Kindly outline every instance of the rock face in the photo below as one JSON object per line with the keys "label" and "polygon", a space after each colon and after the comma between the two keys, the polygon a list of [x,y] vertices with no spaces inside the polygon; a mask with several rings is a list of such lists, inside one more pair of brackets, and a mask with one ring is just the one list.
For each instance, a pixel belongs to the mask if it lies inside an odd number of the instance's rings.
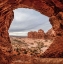
{"label": "rock face", "polygon": [[[51,53],[52,54],[53,54],[54,57],[61,57],[61,55],[63,52],[63,47],[62,49],[63,43],[63,38],[62,40],[63,35],[62,37],[63,33],[63,12],[62,14],[63,10],[63,0],[0,0],[0,46],[8,48],[11,48],[11,43],[9,37],[8,30],[12,21],[14,17],[14,15],[13,10],[17,8],[29,8],[30,10],[30,8],[34,9],[38,11],[42,14],[47,15],[45,16],[51,17],[50,20],[51,23],[53,28],[55,31],[57,35],[53,44],[52,45],[54,46],[49,46],[51,47],[47,50],[46,55],[47,53],[47,57],[52,57]],[[56,51],[53,50],[54,48],[55,50]],[[6,55],[5,52],[4,55]],[[57,55],[55,55],[56,52]],[[56,47],[57,45],[57,49]],[[49,55],[48,53],[49,51]],[[1,60],[0,62],[1,64]],[[10,64],[9,62],[8,64]]]}
{"label": "rock face", "polygon": [[56,35],[55,30],[54,32],[53,28],[49,29],[45,34],[45,39],[49,39],[54,40]]}
{"label": "rock face", "polygon": [[30,31],[32,32],[28,32],[28,38],[32,38],[39,39],[44,39],[45,34],[43,30],[41,29],[39,29],[38,32],[34,31],[35,32]]}
{"label": "rock face", "polygon": [[41,38],[44,39],[45,34],[43,30],[39,29],[38,32],[38,38],[41,39]]}
{"label": "rock face", "polygon": [[43,57],[55,57],[53,58],[58,57],[62,57],[63,59],[63,12],[58,13],[56,16],[52,16],[50,19],[50,23],[51,23],[54,30],[56,34],[56,36],[53,42],[50,47],[46,50],[42,56]]}
{"label": "rock face", "polygon": [[53,28],[49,29],[45,34],[44,31],[41,29],[39,29],[38,32],[35,31],[33,32],[34,31],[28,32],[28,38],[32,38],[39,39],[49,39],[54,40],[54,39],[56,35],[55,30],[54,32]]}

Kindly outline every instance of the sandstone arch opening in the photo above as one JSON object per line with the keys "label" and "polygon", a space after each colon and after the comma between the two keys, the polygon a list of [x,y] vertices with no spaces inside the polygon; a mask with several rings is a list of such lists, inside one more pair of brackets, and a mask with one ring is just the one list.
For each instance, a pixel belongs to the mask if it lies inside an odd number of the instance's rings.
{"label": "sandstone arch opening", "polygon": [[[32,9],[24,8],[19,8],[17,9],[16,9],[12,12],[14,12],[14,18],[12,22],[9,30],[9,34],[11,37],[10,36],[12,47],[13,45],[14,50],[17,50],[15,48],[21,49],[20,50],[24,48],[24,49],[30,51],[28,49],[32,50],[33,51],[37,51],[35,52],[33,53],[39,53],[40,51],[40,55],[42,51],[42,53],[46,51],[45,50],[49,47],[52,42],[51,38],[53,37],[49,36],[50,33],[51,35],[51,24],[49,22],[49,18],[48,17],[43,15],[39,12]],[[31,33],[31,30],[33,34],[32,36],[32,33],[30,38],[29,36],[30,35],[29,32]],[[49,43],[47,45],[46,41],[47,42]],[[34,47],[32,46],[37,45]],[[28,46],[25,45],[26,43],[27,45]],[[40,49],[38,48],[41,47]],[[50,38],[48,39],[46,38]],[[47,39],[47,41],[45,40]],[[28,48],[29,47],[31,48]],[[31,55],[31,52],[30,53]]]}
{"label": "sandstone arch opening", "polygon": [[[43,29],[45,33],[50,29],[52,28],[52,27],[49,21],[49,17],[46,16],[41,14],[41,13],[32,9],[24,8],[20,8],[16,9],[12,12],[14,12],[14,18],[10,27],[9,32],[12,33],[10,32],[15,32],[17,29],[17,32],[19,32],[21,28],[21,32],[22,30],[24,32],[26,30],[28,31],[26,32],[30,31],[34,31],[32,30],[36,31],[40,29]],[[20,23],[20,24],[19,25],[19,23]],[[34,27],[34,25],[35,25],[35,26]],[[19,26],[19,27],[18,28],[18,26]],[[21,27],[21,26],[22,26],[23,27]],[[27,28],[28,29],[26,29],[26,28]]]}
{"label": "sandstone arch opening", "polygon": [[[9,51],[8,48],[12,49],[11,48],[10,42],[11,43],[9,39],[9,37],[8,30],[12,20],[14,16],[12,15],[14,15],[13,10],[20,7],[20,8],[24,7],[22,8],[30,8],[34,9],[38,11],[42,14],[47,15],[45,16],[51,17],[50,20],[50,22],[52,26],[56,33],[56,37],[53,43],[49,48],[43,55],[42,57],[57,57],[55,58],[59,57],[63,57],[63,38],[62,40],[63,36],[63,6],[62,1],[58,0],[54,1],[56,0],[47,1],[49,0],[1,0],[0,3],[0,53],[1,51],[0,56],[1,60],[0,63],[3,64],[1,63],[6,64],[4,63],[9,64],[10,64],[11,61],[9,60],[11,60],[10,57],[12,58],[12,51]],[[38,63],[36,62],[34,63],[32,59],[33,64]]]}

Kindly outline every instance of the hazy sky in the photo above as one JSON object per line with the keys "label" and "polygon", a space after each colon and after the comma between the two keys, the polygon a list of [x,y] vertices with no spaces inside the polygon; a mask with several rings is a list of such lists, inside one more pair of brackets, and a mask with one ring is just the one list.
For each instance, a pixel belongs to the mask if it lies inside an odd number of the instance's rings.
{"label": "hazy sky", "polygon": [[37,31],[39,29],[43,29],[45,32],[51,28],[51,26],[49,22],[49,18],[47,16],[43,15],[39,12],[32,9],[22,8],[17,8],[19,9],[15,9],[14,12],[14,18],[9,30],[9,34],[12,35],[23,36],[27,35],[27,32],[30,31]]}

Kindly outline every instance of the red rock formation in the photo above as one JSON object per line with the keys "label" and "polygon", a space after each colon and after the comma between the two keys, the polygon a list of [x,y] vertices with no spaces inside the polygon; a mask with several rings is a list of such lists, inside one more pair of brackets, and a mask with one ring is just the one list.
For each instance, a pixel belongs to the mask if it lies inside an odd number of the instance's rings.
{"label": "red rock formation", "polygon": [[32,32],[28,32],[28,38],[33,38],[33,32],[31,31]]}
{"label": "red rock formation", "polygon": [[[56,51],[57,55],[60,54],[59,55],[59,58],[60,57],[62,53],[61,54],[58,53],[60,51],[60,48],[63,52],[62,46],[63,46],[63,45],[60,45],[61,44],[63,43],[62,37],[63,33],[63,13],[61,13],[57,15],[57,13],[62,12],[63,12],[63,0],[0,0],[0,46],[8,48],[11,48],[11,45],[9,37],[8,30],[13,19],[14,15],[13,10],[17,8],[31,8],[36,10],[45,15],[49,17],[51,17],[50,20],[54,30],[55,30],[55,31],[57,35],[56,40],[53,42],[56,43],[56,44],[57,45],[55,45],[53,46],[55,46],[58,45],[57,46],[60,46],[56,49],[55,49],[57,47],[53,48],[55,47],[52,47],[52,48],[56,50],[55,51]],[[58,57],[58,56],[56,56],[55,55],[55,54],[52,55],[55,57],[57,57]],[[54,53],[54,52],[52,52],[52,50],[51,48],[51,52],[52,53]],[[60,44],[57,44],[57,43],[60,42]],[[58,39],[59,37],[60,41]],[[58,49],[59,49],[58,51],[57,49]],[[48,57],[49,57],[48,55],[47,58]],[[1,60],[0,62],[1,64]],[[10,64],[9,62],[8,64]],[[51,54],[48,54],[49,55]]]}
{"label": "red rock formation", "polygon": [[38,38],[38,35],[36,31],[34,31],[33,34],[33,38]]}
{"label": "red rock formation", "polygon": [[56,16],[52,16],[50,19],[50,23],[52,24],[54,31],[55,29],[56,36],[53,42],[49,48],[45,51],[42,57],[62,57],[63,59],[63,12],[58,13]]}
{"label": "red rock formation", "polygon": [[43,30],[41,29],[39,29],[38,32],[34,31],[35,32],[28,32],[28,38],[33,38],[40,39],[44,39],[45,34]]}
{"label": "red rock formation", "polygon": [[45,35],[45,39],[49,39],[54,40],[54,39],[56,35],[54,30],[52,29],[54,28],[52,28],[48,30]]}
{"label": "red rock formation", "polygon": [[43,30],[41,29],[39,29],[38,32],[38,38],[40,39],[44,39],[45,34]]}

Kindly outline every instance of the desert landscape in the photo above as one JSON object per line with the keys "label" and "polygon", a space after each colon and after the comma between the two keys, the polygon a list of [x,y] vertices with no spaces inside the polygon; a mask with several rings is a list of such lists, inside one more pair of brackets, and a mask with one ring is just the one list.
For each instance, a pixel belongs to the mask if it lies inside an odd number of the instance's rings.
{"label": "desert landscape", "polygon": [[[0,64],[63,64],[63,0],[0,0]],[[40,33],[34,32],[30,32],[28,33],[33,35],[31,35],[26,38],[23,38],[19,37],[21,38],[13,37],[14,36],[10,37],[9,34],[9,29],[12,22],[15,16],[14,15],[13,9],[14,10],[18,8],[26,8],[33,9],[40,12],[42,14],[48,17],[49,18],[48,21],[44,22],[47,23],[45,22],[50,22],[51,26],[52,24],[52,30],[53,28],[54,32],[50,32],[50,31],[46,33],[44,37],[45,37],[45,41],[43,37],[43,40],[41,40],[42,35],[40,36],[37,35]],[[44,25],[44,23],[41,23],[39,21],[35,23],[39,23],[41,24],[38,25]],[[36,36],[36,34],[39,39],[36,40],[38,41],[35,40]],[[29,22],[30,20],[29,24],[31,24],[32,21],[30,19]],[[23,27],[21,24],[19,28],[22,27]],[[26,19],[28,18],[26,16],[28,15],[25,15]],[[54,35],[50,33],[54,33],[56,35]],[[22,15],[21,20],[23,16],[24,15]],[[16,23],[18,24],[19,21]],[[20,17],[20,16],[16,15],[19,17]],[[33,17],[34,18],[32,15],[31,18]],[[26,23],[23,24],[26,25]],[[19,43],[19,44],[17,43],[18,41]],[[29,17],[28,20],[30,17],[29,15]],[[14,26],[17,24],[13,25]],[[34,29],[33,25],[32,26]],[[18,14],[20,15],[20,13]],[[17,19],[19,20],[19,18]],[[30,28],[29,26],[28,28]],[[48,46],[47,44],[48,42]],[[44,19],[45,21],[45,18]],[[35,24],[34,25],[35,27]],[[16,27],[15,28],[16,30]]]}
{"label": "desert landscape", "polygon": [[25,53],[28,54],[26,53],[33,54],[42,54],[47,48],[48,50],[48,47],[52,44],[52,40],[48,40],[40,39],[34,39],[28,38],[24,37],[26,38],[14,37],[10,37],[12,46],[13,48],[13,50],[17,51],[18,49],[19,53],[22,53],[22,49],[24,54]]}
{"label": "desert landscape", "polygon": [[11,43],[13,51],[12,61],[11,64],[60,64],[61,63],[62,64],[63,63],[63,59],[59,58],[42,58],[42,54],[46,51],[53,42],[53,40],[49,39],[37,39],[24,37],[18,36],[19,37],[15,36],[10,36]]}
{"label": "desert landscape", "polygon": [[[43,59],[42,55],[49,47],[53,42],[54,38],[53,40],[53,35],[55,35],[53,30],[51,28],[47,33],[43,33],[45,32],[41,29],[39,29],[38,32],[34,31],[28,32],[28,35],[26,36],[10,36],[11,44],[12,45],[13,57],[12,55],[13,59],[12,64],[23,64],[21,63],[26,64],[33,64],[38,63],[36,64],[41,63],[39,64],[44,63],[42,64],[46,63],[45,64],[48,62],[45,63],[45,61],[46,59]],[[48,61],[49,59],[48,63],[51,63],[51,60],[53,61],[53,59],[50,60],[49,58]],[[50,32],[50,36],[49,34]]]}
{"label": "desert landscape", "polygon": [[[51,61],[53,61],[53,59],[48,59],[49,61],[46,60],[47,60],[42,58],[42,55],[49,47],[53,43],[53,40],[54,40],[53,38],[55,37],[55,33],[54,32],[53,29],[51,29],[47,33],[44,33],[44,31],[42,29],[39,29],[37,32],[36,31],[30,31],[30,32],[28,32],[27,36],[10,36],[10,41],[11,41],[12,49],[13,52],[12,52],[12,61],[11,64],[38,64],[39,62],[40,64],[44,64],[44,63],[47,64],[47,63],[51,63]],[[54,36],[53,35],[54,35]],[[46,61],[46,62],[45,62]],[[54,63],[54,62],[53,62]],[[55,63],[56,63],[56,62]]]}
{"label": "desert landscape", "polygon": [[[46,33],[43,33],[45,32],[41,29],[39,29],[38,32],[34,31],[35,32],[28,32],[27,36],[10,36],[11,43],[13,51],[19,52],[19,54],[23,53],[24,54],[28,54],[37,56],[38,55],[42,55],[42,53],[44,53],[49,47],[53,42],[54,39],[53,39],[52,35],[55,35],[51,32],[54,31],[50,29],[48,32],[49,33],[51,30],[50,37],[48,34],[47,37],[46,39]],[[49,38],[48,39],[48,37],[49,37]]]}

